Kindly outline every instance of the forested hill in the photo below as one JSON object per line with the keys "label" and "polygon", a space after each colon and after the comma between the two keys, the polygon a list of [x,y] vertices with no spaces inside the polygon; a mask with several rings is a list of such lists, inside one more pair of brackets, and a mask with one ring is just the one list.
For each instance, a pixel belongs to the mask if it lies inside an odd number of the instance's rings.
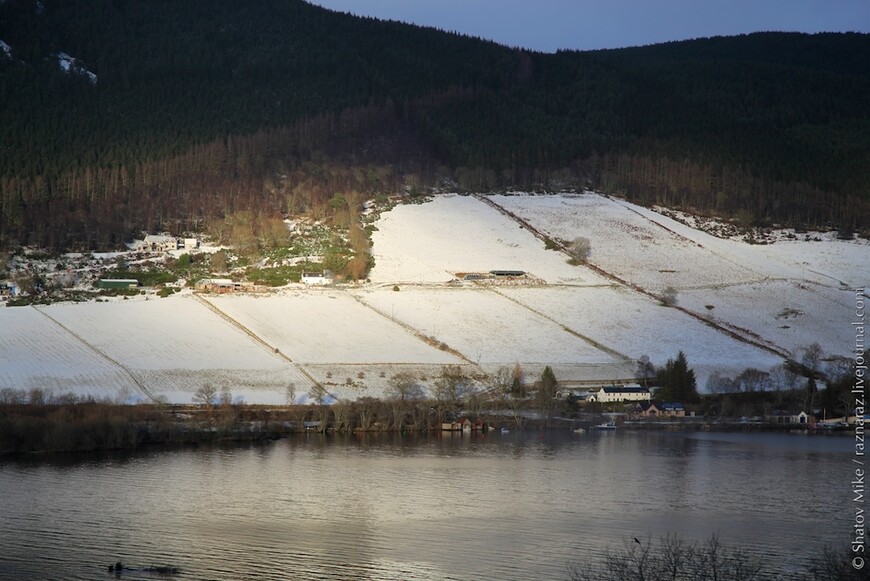
{"label": "forested hill", "polygon": [[58,248],[112,246],[142,230],[197,228],[236,212],[262,217],[303,210],[322,211],[337,192],[351,200],[404,187],[421,189],[451,177],[461,187],[480,190],[520,187],[592,186],[645,203],[659,203],[737,217],[746,223],[785,222],[849,229],[870,227],[870,35],[770,33],[690,41],[620,50],[539,54],[440,31],[334,13],[298,0],[209,0],[4,0],[0,10],[0,247],[33,242]]}

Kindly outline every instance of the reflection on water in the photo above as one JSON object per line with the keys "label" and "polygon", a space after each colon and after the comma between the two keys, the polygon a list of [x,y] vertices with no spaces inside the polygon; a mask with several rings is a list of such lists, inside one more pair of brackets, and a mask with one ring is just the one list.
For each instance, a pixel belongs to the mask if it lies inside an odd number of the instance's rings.
{"label": "reflection on water", "polygon": [[[119,559],[130,566],[171,565],[182,568],[181,579],[562,579],[569,561],[597,560],[607,546],[617,546],[632,536],[655,538],[671,531],[699,541],[716,532],[725,543],[737,544],[782,563],[787,571],[829,542],[844,547],[849,539],[849,439],[788,434],[693,434],[623,431],[598,434],[530,433],[430,436],[375,435],[325,437],[311,434],[268,444],[0,462],[0,579],[91,579],[109,576],[105,566]],[[147,574],[125,573],[123,579],[149,578]]]}

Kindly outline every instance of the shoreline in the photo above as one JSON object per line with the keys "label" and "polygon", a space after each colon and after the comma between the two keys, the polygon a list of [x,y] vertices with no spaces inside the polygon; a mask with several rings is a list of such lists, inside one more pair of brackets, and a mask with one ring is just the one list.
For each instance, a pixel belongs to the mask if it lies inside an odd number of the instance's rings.
{"label": "shoreline", "polygon": [[[524,419],[520,427],[512,417],[481,414],[485,427],[474,431],[444,430],[432,418],[418,424],[404,424],[400,429],[377,422],[366,428],[344,424],[337,430],[334,420],[306,419],[329,411],[302,405],[295,408],[267,409],[239,406],[210,410],[167,410],[150,406],[143,408],[87,404],[74,411],[61,406],[12,410],[0,408],[0,459],[74,453],[187,448],[201,445],[268,442],[303,434],[317,434],[326,437],[337,435],[421,435],[441,437],[477,437],[501,433],[500,427],[511,433],[553,432],[566,433],[582,428],[584,434],[597,433],[598,422],[587,419],[555,418],[549,426],[537,419]],[[767,433],[772,432],[841,437],[853,435],[852,427],[816,428],[804,426],[712,421],[694,418],[690,421],[646,421],[628,420],[618,424],[614,431],[642,432],[647,431],[732,433],[736,432]]]}

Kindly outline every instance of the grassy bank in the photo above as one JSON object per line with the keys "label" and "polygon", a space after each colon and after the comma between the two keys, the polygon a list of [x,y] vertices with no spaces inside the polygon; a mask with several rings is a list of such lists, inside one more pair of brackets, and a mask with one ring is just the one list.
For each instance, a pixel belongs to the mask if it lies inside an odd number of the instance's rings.
{"label": "grassy bank", "polygon": [[153,445],[191,444],[218,441],[245,441],[276,438],[292,430],[294,426],[265,410],[232,406],[225,409],[188,410],[150,405],[118,405],[102,403],[78,403],[46,405],[0,405],[0,455],[130,449]]}

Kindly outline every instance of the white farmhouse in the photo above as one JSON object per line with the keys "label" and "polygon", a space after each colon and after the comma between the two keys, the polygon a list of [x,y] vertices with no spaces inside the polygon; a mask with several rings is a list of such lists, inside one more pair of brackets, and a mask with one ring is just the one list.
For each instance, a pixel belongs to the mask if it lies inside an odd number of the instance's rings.
{"label": "white farmhouse", "polygon": [[136,240],[133,244],[127,246],[132,250],[139,252],[166,252],[173,251],[178,249],[178,240],[174,236],[164,235],[149,235],[145,236],[144,240]]}
{"label": "white farmhouse", "polygon": [[588,401],[602,403],[637,401],[650,401],[651,397],[649,389],[636,384],[631,384],[622,386],[601,387],[598,391],[592,391],[588,397]]}
{"label": "white farmhouse", "polygon": [[144,242],[149,245],[152,251],[162,251],[166,252],[176,250],[178,247],[178,242],[175,237],[167,235],[146,235]]}

